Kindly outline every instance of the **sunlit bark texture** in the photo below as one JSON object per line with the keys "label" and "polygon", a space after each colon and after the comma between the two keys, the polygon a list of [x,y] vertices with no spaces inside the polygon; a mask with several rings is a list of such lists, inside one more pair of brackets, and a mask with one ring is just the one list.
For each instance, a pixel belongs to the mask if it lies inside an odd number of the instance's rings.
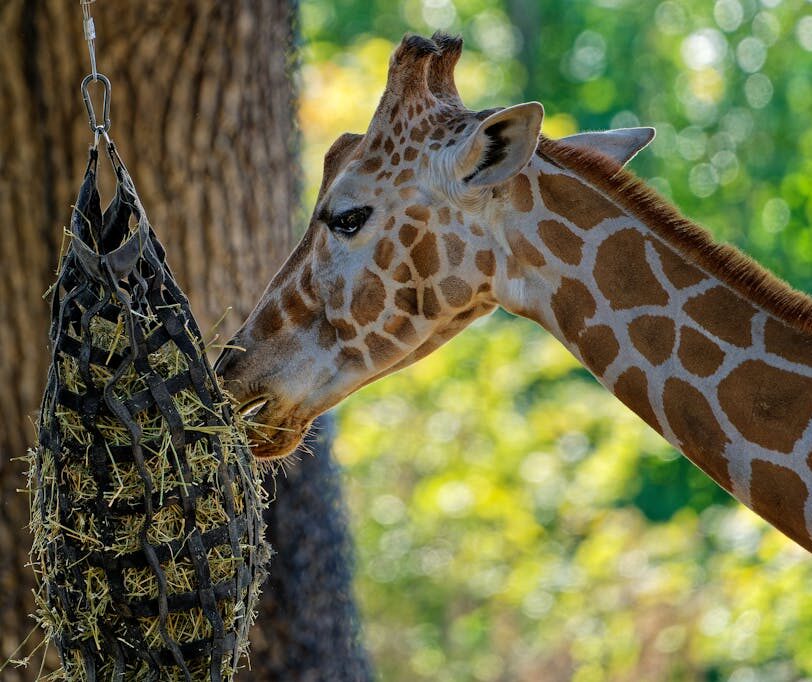
{"label": "sunlit bark texture", "polygon": [[[229,305],[235,307],[219,330],[226,339],[249,311],[269,277],[292,247],[292,217],[298,201],[289,49],[294,8],[283,0],[99,2],[91,5],[97,28],[98,68],[112,80],[112,136],[132,174],[151,221],[167,249],[170,265],[189,297],[202,330],[208,330]],[[25,485],[19,457],[33,440],[32,419],[38,406],[46,373],[47,306],[41,296],[53,279],[64,226],[82,175],[90,133],[78,86],[89,69],[78,0],[7,0],[0,4],[0,251],[0,584],[0,660],[5,660],[32,628],[31,572],[25,567],[27,548],[27,499],[15,491]],[[347,558],[350,554],[336,469],[324,453],[319,460],[307,456],[277,488],[277,500],[269,512],[277,556],[255,633],[252,659],[255,679],[367,679],[364,651],[358,645]],[[34,679],[39,660],[30,670],[3,670],[5,681]],[[36,646],[36,634],[20,655]],[[51,651],[45,670],[55,662]]]}

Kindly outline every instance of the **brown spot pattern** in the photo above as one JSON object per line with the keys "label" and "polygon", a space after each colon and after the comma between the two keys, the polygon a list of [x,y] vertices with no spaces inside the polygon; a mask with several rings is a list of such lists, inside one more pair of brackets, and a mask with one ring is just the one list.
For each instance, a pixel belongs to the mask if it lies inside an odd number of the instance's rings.
{"label": "brown spot pattern", "polygon": [[316,252],[316,258],[319,264],[323,265],[330,262],[330,251],[327,245],[325,232],[322,232],[315,246]]}
{"label": "brown spot pattern", "polygon": [[324,349],[329,349],[337,342],[337,329],[328,321],[326,317],[323,317],[319,324],[318,345]]}
{"label": "brown spot pattern", "polygon": [[521,212],[528,212],[532,210],[534,202],[529,178],[525,175],[520,173],[513,178],[510,185],[510,192],[511,202],[515,210]]}
{"label": "brown spot pattern", "polygon": [[421,205],[414,205],[406,208],[405,212],[407,216],[419,222],[428,222],[431,214],[430,210],[428,207]]}
{"label": "brown spot pattern", "polygon": [[330,306],[335,309],[343,307],[344,303],[344,291],[345,281],[343,276],[338,276],[331,286],[328,301]]}
{"label": "brown spot pattern", "polygon": [[278,306],[275,302],[271,301],[259,310],[255,324],[260,336],[264,337],[268,337],[281,330],[284,325],[284,320]]}
{"label": "brown spot pattern", "polygon": [[383,162],[380,157],[373,157],[366,160],[361,167],[361,172],[366,173],[370,173],[378,171],[381,167]]}
{"label": "brown spot pattern", "polygon": [[519,260],[511,254],[506,258],[507,272],[508,279],[520,279],[524,277],[524,273]]}
{"label": "brown spot pattern", "polygon": [[701,326],[712,334],[729,343],[742,347],[748,347],[751,343],[751,321],[756,309],[732,291],[724,286],[716,286],[703,293],[688,300],[684,306],[685,312]]}
{"label": "brown spot pattern", "polygon": [[607,238],[598,246],[594,275],[599,288],[614,310],[627,309],[647,305],[666,305],[670,297],[659,283],[646,260],[645,251],[645,240],[640,232],[631,228],[618,231]]}
{"label": "brown spot pattern", "polygon": [[401,315],[396,315],[388,318],[384,325],[384,331],[394,336],[402,342],[407,344],[415,342],[417,339],[416,331],[411,321],[408,317]]}
{"label": "brown spot pattern", "polygon": [[563,262],[573,265],[579,264],[581,260],[584,241],[559,221],[551,220],[545,220],[538,223],[538,235],[552,252]]}
{"label": "brown spot pattern", "polygon": [[313,323],[316,317],[315,312],[310,309],[293,286],[290,285],[282,291],[282,305],[283,309],[293,324],[300,327],[308,327]]}
{"label": "brown spot pattern", "polygon": [[394,243],[389,239],[384,236],[377,244],[375,248],[374,257],[375,262],[382,270],[386,270],[389,266],[392,260],[394,253]]}
{"label": "brown spot pattern", "polygon": [[766,320],[765,331],[765,347],[768,352],[778,355],[790,361],[812,366],[812,336],[793,329],[776,319],[771,317]]}
{"label": "brown spot pattern", "polygon": [[413,161],[417,157],[418,151],[416,148],[409,146],[411,147],[407,147],[404,153],[404,157],[406,161]]}
{"label": "brown spot pattern", "polygon": [[468,303],[473,295],[472,289],[465,281],[458,277],[454,276],[450,276],[443,279],[440,283],[440,289],[448,304],[454,307],[462,307]]}
{"label": "brown spot pattern", "polygon": [[614,394],[627,406],[657,431],[662,430],[652,408],[648,395],[648,385],[646,375],[639,367],[630,367],[618,377],[613,389]]}
{"label": "brown spot pattern", "polygon": [[563,278],[559,287],[551,299],[551,307],[557,322],[565,339],[571,342],[575,341],[585,326],[585,321],[593,316],[596,310],[596,303],[586,286],[578,280],[567,278]]}
{"label": "brown spot pattern", "polygon": [[391,341],[380,335],[374,332],[370,332],[364,339],[365,344],[369,348],[370,356],[374,364],[379,364],[391,360],[397,353],[397,347]]}
{"label": "brown spot pattern", "polygon": [[746,360],[721,381],[718,388],[718,395],[721,406],[734,426],[748,440],[769,449],[786,453],[791,452],[795,443],[802,435],[812,416],[812,378],[805,377],[771,366],[760,360]]}
{"label": "brown spot pattern", "polygon": [[312,266],[308,263],[303,267],[300,279],[300,288],[303,294],[312,302],[316,301],[317,297],[314,289],[312,277]]}
{"label": "brown spot pattern", "polygon": [[411,281],[411,271],[408,264],[402,262],[397,266],[392,275],[394,280],[400,283],[405,283]]}
{"label": "brown spot pattern", "polygon": [[663,404],[666,417],[685,454],[721,485],[729,490],[731,485],[727,461],[724,456],[724,450],[729,440],[718,423],[708,402],[701,392],[683,380],[671,377],[666,381],[663,396]]}
{"label": "brown spot pattern", "polygon": [[617,356],[619,352],[619,344],[611,328],[606,325],[599,325],[586,328],[577,339],[577,344],[582,358],[587,367],[597,375],[602,375]]}
{"label": "brown spot pattern", "polygon": [[545,264],[545,259],[538,249],[519,231],[511,229],[507,231],[507,239],[513,254],[520,263],[526,264],[535,267],[539,267]]}
{"label": "brown spot pattern", "polygon": [[417,244],[412,248],[411,253],[412,261],[417,272],[423,278],[427,278],[435,274],[439,269],[439,259],[437,249],[436,237],[433,233],[427,232]]}
{"label": "brown spot pattern", "polygon": [[650,239],[660,258],[661,265],[664,273],[675,287],[681,289],[696,284],[706,278],[705,274],[671,249],[655,239]]}
{"label": "brown spot pattern", "polygon": [[419,143],[424,141],[426,134],[426,130],[422,126],[418,128],[413,127],[410,133],[410,138],[415,141]]}
{"label": "brown spot pattern", "polygon": [[680,331],[680,344],[678,350],[678,356],[685,369],[697,376],[706,377],[714,373],[724,360],[725,354],[714,342],[692,328],[682,327]]}
{"label": "brown spot pattern", "polygon": [[804,508],[808,495],[807,488],[800,476],[792,470],[756,458],[751,464],[751,505],[754,511],[804,546],[807,550],[812,551],[812,542],[805,522]]}
{"label": "brown spot pattern", "polygon": [[443,240],[447,257],[450,265],[454,267],[459,266],[464,258],[465,250],[465,242],[455,234],[443,234]]}
{"label": "brown spot pattern", "polygon": [[409,223],[405,223],[399,230],[399,239],[404,246],[410,246],[414,241],[417,235],[418,231],[416,227]]}
{"label": "brown spot pattern", "polygon": [[365,369],[365,363],[363,353],[356,348],[350,347],[343,347],[340,351],[337,358],[339,371],[350,370],[356,370],[360,371]]}
{"label": "brown spot pattern", "polygon": [[543,173],[538,176],[538,183],[541,196],[547,209],[556,214],[563,216],[582,229],[590,229],[605,219],[618,217],[623,214],[620,209],[595,191],[574,178],[564,175],[548,175]]}
{"label": "brown spot pattern", "polygon": [[361,326],[375,321],[384,308],[386,293],[383,283],[380,277],[366,268],[353,287],[350,309],[352,316]]}
{"label": "brown spot pattern", "polygon": [[354,325],[341,318],[330,319],[330,323],[336,330],[340,339],[343,340],[350,340],[356,337],[357,333]]}
{"label": "brown spot pattern", "polygon": [[631,340],[636,349],[653,365],[659,365],[669,358],[673,351],[676,335],[675,323],[670,319],[662,316],[644,315],[633,320],[628,327]]}
{"label": "brown spot pattern", "polygon": [[394,185],[398,186],[410,180],[414,177],[414,172],[412,168],[408,168],[403,170],[398,174],[394,180]]}
{"label": "brown spot pattern", "polygon": [[441,311],[441,306],[433,287],[428,287],[423,291],[422,300],[422,315],[428,319],[433,319],[437,317]]}
{"label": "brown spot pattern", "polygon": [[451,217],[449,208],[443,205],[438,211],[438,218],[441,225],[446,225],[450,224]]}
{"label": "brown spot pattern", "polygon": [[478,250],[475,256],[475,265],[485,276],[492,276],[495,272],[495,258],[493,252],[489,250]]}
{"label": "brown spot pattern", "polygon": [[417,296],[417,292],[415,288],[411,287],[402,287],[396,290],[394,300],[397,307],[410,315],[418,315]]}

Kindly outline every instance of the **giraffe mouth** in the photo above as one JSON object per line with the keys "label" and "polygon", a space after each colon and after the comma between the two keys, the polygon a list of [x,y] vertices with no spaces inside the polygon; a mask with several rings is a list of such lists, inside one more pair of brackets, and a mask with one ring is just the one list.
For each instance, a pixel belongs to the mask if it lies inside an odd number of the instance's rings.
{"label": "giraffe mouth", "polygon": [[290,414],[279,416],[276,408],[277,402],[270,394],[255,397],[242,403],[237,410],[247,423],[247,430],[252,453],[257,459],[264,460],[280,459],[292,453],[300,445],[313,419],[302,419]]}
{"label": "giraffe mouth", "polygon": [[261,395],[244,402],[237,408],[237,412],[244,418],[249,421],[252,421],[255,416],[270,402],[270,396],[266,394],[267,395]]}

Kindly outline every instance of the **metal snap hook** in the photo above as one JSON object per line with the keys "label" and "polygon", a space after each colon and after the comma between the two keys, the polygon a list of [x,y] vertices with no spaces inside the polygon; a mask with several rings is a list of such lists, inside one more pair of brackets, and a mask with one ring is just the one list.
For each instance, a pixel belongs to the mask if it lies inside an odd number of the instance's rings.
{"label": "metal snap hook", "polygon": [[[98,141],[98,136],[103,133],[107,139],[107,134],[111,126],[110,113],[111,83],[107,77],[100,73],[91,73],[84,78],[81,84],[81,90],[83,99],[89,118],[90,128]],[[94,81],[98,81],[102,83],[103,91],[103,107],[102,111],[103,121],[102,125],[98,123],[89,91],[89,84]]]}

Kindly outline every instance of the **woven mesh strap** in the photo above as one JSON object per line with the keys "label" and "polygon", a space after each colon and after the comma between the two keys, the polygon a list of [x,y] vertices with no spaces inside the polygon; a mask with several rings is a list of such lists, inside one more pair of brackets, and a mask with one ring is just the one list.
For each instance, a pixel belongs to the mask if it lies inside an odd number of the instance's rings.
{"label": "woven mesh strap", "polygon": [[[61,265],[53,295],[50,339],[53,356],[42,406],[35,476],[39,519],[58,519],[58,531],[44,546],[42,558],[47,607],[64,616],[65,626],[57,633],[56,644],[66,669],[80,658],[87,680],[100,678],[102,668],[122,680],[134,662],[160,680],[169,668],[190,681],[193,662],[208,659],[208,679],[219,681],[227,664],[234,668],[245,642],[268,551],[264,543],[262,505],[248,448],[240,438],[228,438],[228,452],[222,440],[233,419],[204,354],[202,338],[187,301],[166,264],[164,251],[149,225],[128,172],[112,148],[118,191],[103,214],[96,185],[98,152],[92,151],[71,221],[72,241]],[[173,617],[193,610],[204,617],[206,637],[173,637]],[[92,602],[90,584],[103,579],[104,610],[93,637],[69,624],[86,622],[87,609],[102,608]],[[127,571],[148,571],[152,594],[134,598],[127,588]],[[212,578],[209,556],[215,548],[233,558],[233,568],[226,577]],[[169,562],[187,567],[192,589],[179,591],[165,571]],[[149,465],[157,457],[168,458],[174,486],[153,478]],[[117,498],[124,485],[120,474],[123,470],[136,471],[139,495]],[[164,542],[154,537],[160,519],[170,519],[182,532]],[[201,513],[204,504],[216,505],[220,520],[214,527]],[[115,329],[111,347],[100,347],[96,329]],[[163,353],[178,360],[171,373],[155,359]],[[160,647],[147,634],[149,618],[158,624]],[[90,476],[81,494],[73,484],[79,470]],[[207,469],[189,460],[192,451],[206,453]],[[225,623],[222,606],[228,602],[238,616]],[[65,415],[71,415],[76,427],[66,426]],[[73,379],[68,383],[66,367],[72,367]],[[179,395],[195,408],[183,408]],[[52,457],[52,473],[45,458]]]}

